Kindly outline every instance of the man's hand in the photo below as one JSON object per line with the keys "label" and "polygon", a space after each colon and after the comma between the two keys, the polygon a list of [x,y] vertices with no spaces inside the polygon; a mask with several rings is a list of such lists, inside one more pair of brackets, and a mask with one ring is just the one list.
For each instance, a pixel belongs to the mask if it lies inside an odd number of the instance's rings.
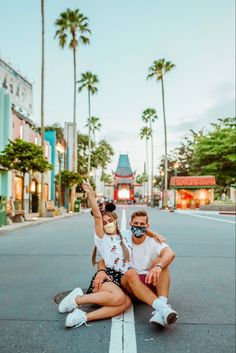
{"label": "man's hand", "polygon": [[147,234],[150,238],[151,237],[159,243],[162,243],[166,241],[166,238],[164,236],[160,235],[155,232],[154,232],[149,229],[147,229]]}
{"label": "man's hand", "polygon": [[107,273],[103,271],[99,271],[96,276],[93,282],[93,292],[95,293],[101,290],[102,285],[104,282],[105,281],[112,281],[110,277],[106,274]]}
{"label": "man's hand", "polygon": [[166,238],[163,236],[158,234],[157,233],[154,237],[155,240],[160,243],[166,242]]}
{"label": "man's hand", "polygon": [[156,266],[152,268],[146,276],[145,281],[146,284],[153,284],[155,287],[158,283],[160,274],[162,270],[160,267],[156,267]]}

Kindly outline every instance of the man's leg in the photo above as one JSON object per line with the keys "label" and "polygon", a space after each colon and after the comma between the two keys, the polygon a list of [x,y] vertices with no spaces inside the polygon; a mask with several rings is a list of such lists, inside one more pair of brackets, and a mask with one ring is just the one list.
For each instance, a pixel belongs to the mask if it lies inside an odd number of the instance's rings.
{"label": "man's leg", "polygon": [[[164,319],[164,323],[167,324],[171,324],[175,322],[177,320],[178,316],[177,314],[167,303],[169,293],[170,283],[170,274],[168,268],[166,268],[161,272],[156,289],[157,294],[160,302],[158,303],[159,305],[161,301],[161,303],[165,304],[163,308],[162,309],[162,314]],[[159,321],[159,315],[157,314],[153,314],[155,315],[151,318],[150,322],[155,323],[157,322],[156,315],[157,315]],[[158,305],[157,306],[157,312],[158,310]],[[162,306],[161,304],[160,307]]]}
{"label": "man's leg", "polygon": [[168,267],[164,269],[163,269],[160,275],[156,289],[158,297],[164,297],[168,298],[169,294],[170,282],[170,275]]}
{"label": "man's leg", "polygon": [[150,305],[152,305],[154,301],[158,298],[151,289],[148,288],[140,279],[137,272],[133,269],[127,271],[124,275],[121,280],[121,284],[123,288],[135,295],[138,299]]}

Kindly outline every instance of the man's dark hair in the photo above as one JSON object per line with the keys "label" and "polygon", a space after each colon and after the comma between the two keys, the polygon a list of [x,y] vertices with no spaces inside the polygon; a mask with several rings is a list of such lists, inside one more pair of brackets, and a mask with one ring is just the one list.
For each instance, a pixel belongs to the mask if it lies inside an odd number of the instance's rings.
{"label": "man's dark hair", "polygon": [[144,210],[142,210],[134,212],[131,216],[131,220],[132,222],[135,217],[140,217],[140,216],[144,217],[145,215],[146,219],[146,220],[148,224],[148,215],[146,211]]}

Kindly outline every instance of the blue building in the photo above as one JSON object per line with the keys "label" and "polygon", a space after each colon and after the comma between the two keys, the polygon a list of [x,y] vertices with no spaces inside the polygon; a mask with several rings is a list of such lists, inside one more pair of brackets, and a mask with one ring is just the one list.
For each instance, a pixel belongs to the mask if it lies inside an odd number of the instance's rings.
{"label": "blue building", "polygon": [[56,202],[56,194],[55,175],[56,174],[55,172],[57,168],[57,158],[56,145],[57,141],[56,132],[55,130],[49,130],[45,131],[45,140],[49,142],[51,149],[51,164],[53,165],[53,169],[51,171],[51,200],[53,200],[55,204]]}
{"label": "blue building", "polygon": [[[9,141],[8,141],[12,136],[12,120],[11,103],[11,99],[9,95],[2,89],[0,89],[0,151],[2,151]],[[11,172],[9,172],[3,169],[0,164],[0,195],[5,195],[8,199],[11,195],[12,191],[12,185]]]}

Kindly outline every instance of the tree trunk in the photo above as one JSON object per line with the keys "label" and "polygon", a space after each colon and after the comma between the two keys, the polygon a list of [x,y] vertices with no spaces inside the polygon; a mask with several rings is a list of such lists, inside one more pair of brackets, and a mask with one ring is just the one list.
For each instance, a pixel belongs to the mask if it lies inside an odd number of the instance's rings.
{"label": "tree trunk", "polygon": [[[74,77],[74,92],[73,111],[73,142],[72,161],[72,167],[74,172],[77,172],[77,155],[76,157],[77,149],[77,140],[76,121],[76,85],[77,81],[76,74],[76,48],[73,48],[73,57]],[[71,210],[74,210],[74,205],[76,189],[76,185],[73,185],[71,189]]]}
{"label": "tree trunk", "polygon": [[[41,0],[41,8],[42,28],[42,40],[41,44],[42,48],[41,67],[41,145],[43,152],[43,156],[45,151],[44,130],[44,76],[45,64],[44,43],[45,26],[44,15],[44,0]],[[45,217],[45,190],[44,186],[45,182],[45,173],[41,173],[41,192],[40,205],[39,209],[40,217]]]}
{"label": "tree trunk", "polygon": [[76,159],[77,161],[76,154],[77,149],[76,130],[76,84],[77,80],[76,75],[76,48],[73,48],[73,57],[74,75],[74,92],[73,111],[73,171],[76,172],[77,172],[77,166]]}
{"label": "tree trunk", "polygon": [[23,173],[22,184],[22,194],[21,192],[22,205],[21,203],[22,210],[25,210],[24,199],[24,195],[25,181],[25,173]]}
{"label": "tree trunk", "polygon": [[165,108],[165,104],[164,89],[164,85],[163,76],[161,80],[162,90],[162,98],[163,112],[164,128],[165,146],[165,154],[164,173],[164,191],[163,208],[168,207],[168,199],[167,190],[168,174],[167,155],[167,130],[166,123]]}
{"label": "tree trunk", "polygon": [[90,177],[91,163],[91,127],[90,123],[91,124],[90,120],[91,116],[91,109],[90,96],[90,92],[88,88],[88,104],[89,120],[89,129],[88,133],[89,139],[89,146],[88,163],[88,178]]}
{"label": "tree trunk", "polygon": [[148,203],[149,187],[149,178],[150,180],[149,175],[149,163],[148,148],[148,141],[146,137],[146,152],[147,168],[147,203]]}
{"label": "tree trunk", "polygon": [[[154,164],[154,158],[153,141],[153,133],[152,131],[151,140],[151,204],[152,208],[154,206],[153,191],[153,176],[154,172],[153,174]],[[150,121],[150,127],[152,130],[151,119]]]}

